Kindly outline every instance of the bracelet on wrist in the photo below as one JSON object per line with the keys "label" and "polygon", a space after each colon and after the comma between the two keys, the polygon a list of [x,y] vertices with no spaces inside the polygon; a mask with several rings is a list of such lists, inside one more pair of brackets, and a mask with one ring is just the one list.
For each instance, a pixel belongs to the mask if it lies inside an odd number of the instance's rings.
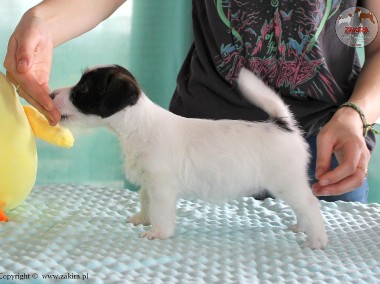
{"label": "bracelet on wrist", "polygon": [[365,116],[363,112],[358,105],[352,102],[345,102],[338,108],[347,107],[354,109],[359,115],[361,119],[363,126],[363,136],[366,137],[367,137],[369,131],[371,131],[375,133],[376,134],[380,135],[380,132],[374,129],[373,127],[375,124],[376,123],[370,124],[368,124],[366,120]]}

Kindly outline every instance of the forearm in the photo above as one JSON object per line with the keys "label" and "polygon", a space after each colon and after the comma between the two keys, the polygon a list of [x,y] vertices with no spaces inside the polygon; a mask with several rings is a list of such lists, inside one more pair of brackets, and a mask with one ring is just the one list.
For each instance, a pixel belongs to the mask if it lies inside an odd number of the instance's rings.
{"label": "forearm", "polygon": [[126,0],[74,0],[45,0],[40,3],[25,13],[24,17],[35,17],[45,22],[50,32],[55,47],[86,32],[92,29],[108,17],[119,7],[123,4]]}
{"label": "forearm", "polygon": [[[356,103],[364,112],[368,125],[374,123],[380,116],[380,75],[379,71],[380,61],[380,37],[378,34],[372,43],[365,47],[365,63],[356,84],[352,95],[349,101]],[[380,3],[377,1],[364,1],[364,5],[380,20]]]}
{"label": "forearm", "polygon": [[378,70],[380,63],[380,50],[369,56],[366,56],[366,62],[364,65],[355,87],[354,91],[350,100],[360,106],[364,113],[368,124],[374,123],[380,116],[380,74]]}

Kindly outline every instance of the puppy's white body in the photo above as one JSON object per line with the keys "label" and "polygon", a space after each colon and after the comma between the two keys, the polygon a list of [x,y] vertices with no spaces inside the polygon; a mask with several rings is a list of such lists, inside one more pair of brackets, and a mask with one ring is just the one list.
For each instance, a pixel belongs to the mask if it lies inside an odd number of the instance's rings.
{"label": "puppy's white body", "polygon": [[[296,231],[305,231],[308,236],[307,245],[313,248],[323,248],[328,244],[318,200],[313,196],[308,183],[307,166],[309,157],[308,146],[301,136],[288,110],[279,97],[275,94],[250,72],[244,69],[240,73],[238,84],[240,89],[247,99],[265,110],[271,115],[283,118],[291,127],[293,131],[285,131],[273,122],[251,122],[232,120],[213,120],[183,118],[163,109],[152,102],[142,93],[134,106],[127,107],[111,116],[103,119],[95,116],[87,117],[87,124],[106,125],[117,133],[120,139],[125,158],[125,172],[128,179],[140,186],[141,211],[128,221],[135,224],[153,225],[151,229],[144,233],[142,237],[166,239],[173,235],[175,226],[176,201],[178,197],[194,197],[216,202],[220,202],[254,194],[266,190],[288,203],[296,213],[298,224],[292,228]],[[68,100],[58,98],[57,103],[64,109],[73,109]],[[83,118],[87,115],[75,114]]]}
{"label": "puppy's white body", "polygon": [[253,194],[266,189],[272,191],[285,186],[290,188],[294,187],[295,172],[299,175],[298,179],[308,182],[305,170],[308,158],[307,146],[303,140],[293,133],[282,131],[274,124],[265,122],[256,123],[233,120],[211,120],[183,118],[164,110],[153,103],[143,94],[138,102],[132,109],[120,112],[109,118],[109,122],[120,137],[125,157],[125,169],[127,177],[132,181],[143,186],[148,185],[152,187],[151,181],[162,177],[164,190],[172,183],[177,184],[172,190],[177,194],[219,202]]}

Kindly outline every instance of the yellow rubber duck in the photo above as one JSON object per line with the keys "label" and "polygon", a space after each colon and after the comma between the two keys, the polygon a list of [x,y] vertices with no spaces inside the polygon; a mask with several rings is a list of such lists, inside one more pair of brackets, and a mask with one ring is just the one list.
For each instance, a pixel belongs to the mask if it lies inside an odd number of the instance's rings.
{"label": "yellow rubber duck", "polygon": [[23,106],[20,102],[15,88],[0,71],[0,221],[8,221],[5,211],[12,210],[21,204],[30,193],[36,181],[37,169],[37,152],[35,136],[55,145],[70,148],[74,143],[74,139],[72,134],[68,129],[57,126],[50,126],[46,118],[34,108],[30,106]]}

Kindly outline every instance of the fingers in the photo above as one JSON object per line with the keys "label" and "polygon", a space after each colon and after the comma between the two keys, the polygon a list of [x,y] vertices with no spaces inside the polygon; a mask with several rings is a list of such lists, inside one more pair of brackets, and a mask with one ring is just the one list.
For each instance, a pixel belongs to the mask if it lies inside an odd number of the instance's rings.
{"label": "fingers", "polygon": [[26,38],[22,37],[17,43],[15,58],[16,58],[16,62],[17,66],[16,67],[18,72],[23,73],[29,71],[30,67],[31,65],[32,67],[33,61],[34,49],[37,44],[37,42],[31,38],[28,41],[29,34],[26,34]]}
{"label": "fingers", "polygon": [[[51,92],[49,88],[47,83],[39,84],[31,72],[27,72],[22,74],[22,76],[14,76],[9,72],[7,70],[6,75],[7,77],[15,86],[20,85],[24,91],[22,93],[18,93],[28,101],[27,97],[33,98],[34,104],[31,105],[36,106],[37,103],[44,109],[49,112],[53,112],[53,113],[57,112],[57,111],[53,102],[49,95]],[[28,103],[31,100],[29,99]],[[33,96],[30,95],[33,94]]]}
{"label": "fingers", "polygon": [[[358,148],[353,144],[347,143],[344,148],[344,154],[341,159],[340,164],[334,169],[325,173],[319,177],[319,183],[324,186],[331,184],[336,183],[354,174],[358,166],[360,160],[363,159],[360,152],[358,152]],[[330,158],[332,155],[332,151],[329,154]]]}
{"label": "fingers", "polygon": [[[33,106],[46,117],[51,125],[56,125],[60,119],[60,115],[59,111],[55,108],[54,104],[49,95],[50,91],[46,84],[42,85],[35,86],[36,83],[35,80],[30,80],[29,83],[24,83],[29,81],[22,80],[22,82],[17,82],[13,76],[8,72],[6,73],[8,80],[14,84],[15,86],[19,86],[17,91],[20,96],[24,98],[27,102]],[[28,86],[28,89],[32,89],[30,87],[36,91],[37,95],[33,97],[31,96],[24,86]],[[51,108],[49,109],[45,106],[47,105]]]}
{"label": "fingers", "polygon": [[3,65],[6,70],[15,70],[16,68],[13,63],[15,58],[16,58],[17,43],[14,37],[15,36],[11,36],[8,43],[7,52]]}
{"label": "fingers", "polygon": [[321,177],[330,170],[331,160],[332,155],[331,154],[333,151],[333,143],[323,137],[323,134],[320,134],[317,138],[317,160],[315,177],[319,180],[321,180]]}
{"label": "fingers", "polygon": [[4,62],[4,66],[7,71],[7,78],[16,86],[22,86],[18,89],[18,93],[28,102],[45,115],[53,126],[60,120],[60,115],[53,102],[49,96],[50,90],[48,86],[52,61],[53,47],[53,41],[45,24],[35,17],[29,17],[24,15],[23,19],[19,24],[10,39],[8,45],[7,54]]}
{"label": "fingers", "polygon": [[31,65],[32,66],[34,54],[34,47],[36,46],[31,46],[30,43],[24,41],[24,43],[18,42],[13,35],[9,41],[8,45],[7,54],[3,64],[5,68],[13,73],[16,71],[22,73],[29,71]]}
{"label": "fingers", "polygon": [[28,28],[26,29],[22,29],[16,33],[13,34],[10,39],[8,44],[7,53],[4,63],[4,67],[8,70],[12,70],[12,74],[15,71],[22,73],[28,72],[33,64],[34,57],[34,53],[41,39],[38,33],[34,29]]}
{"label": "fingers", "polygon": [[7,71],[6,75],[9,81],[13,83],[15,86],[20,85],[26,93],[30,93],[34,94],[34,100],[37,102],[47,110],[50,111],[54,109],[54,105],[53,102],[49,96],[50,90],[46,83],[42,85],[38,84],[33,75],[28,73],[23,74],[23,76],[17,76],[17,78]]}
{"label": "fingers", "polygon": [[363,168],[358,167],[353,174],[339,182],[331,184],[326,186],[322,186],[318,183],[314,184],[312,187],[313,191],[316,196],[326,196],[341,195],[347,192],[347,188],[352,190],[361,186],[363,182],[367,176],[366,170],[363,170]]}
{"label": "fingers", "polygon": [[[341,149],[335,153],[340,163],[335,169],[331,170],[327,169],[327,161],[331,160],[332,155],[335,150],[330,147],[319,147],[317,151],[321,151],[317,156],[321,159],[317,163],[317,170],[319,166],[322,170],[316,176],[319,181],[312,186],[315,196],[322,196],[339,195],[351,191],[360,186],[367,175],[367,169],[370,158],[370,154],[365,144],[364,139],[359,139],[355,142],[354,137],[341,146]],[[330,159],[321,156],[326,154]],[[329,162],[328,169],[330,166]]]}
{"label": "fingers", "polygon": [[31,96],[27,94],[21,86],[20,86],[18,90],[18,92],[27,102],[33,106],[41,113],[45,116],[48,121],[50,125],[55,126],[59,121],[61,117],[59,112],[55,109],[51,111],[46,110],[46,109]]}

